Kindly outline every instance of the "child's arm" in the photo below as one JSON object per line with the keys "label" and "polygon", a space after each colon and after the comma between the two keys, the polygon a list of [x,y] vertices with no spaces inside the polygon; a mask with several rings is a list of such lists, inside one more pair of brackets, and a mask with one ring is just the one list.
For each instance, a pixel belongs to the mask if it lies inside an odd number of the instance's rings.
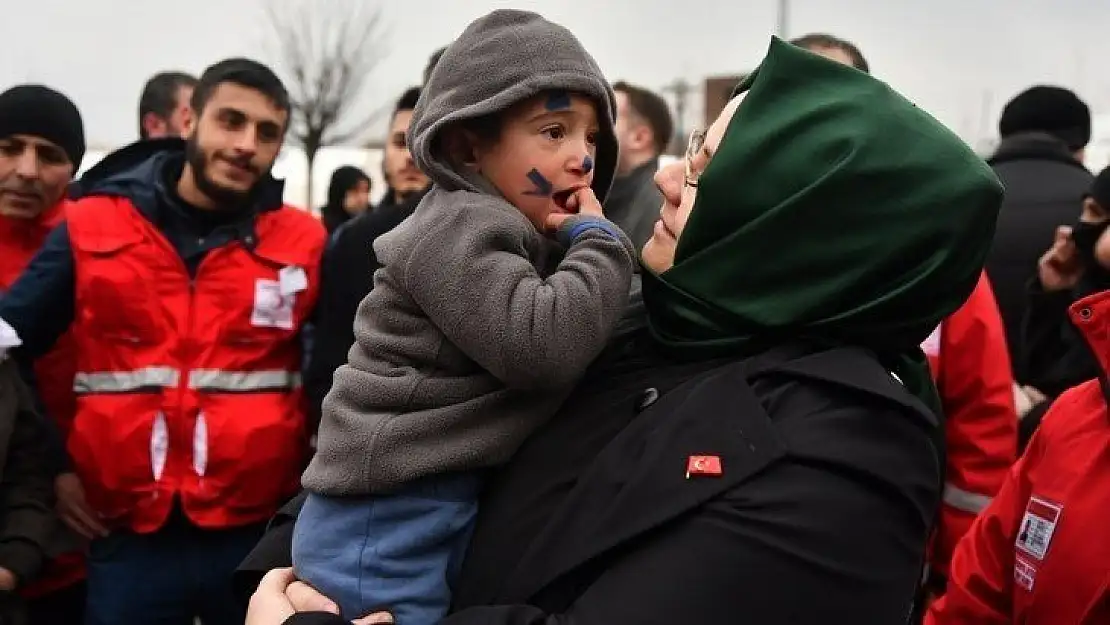
{"label": "child's arm", "polygon": [[626,304],[636,261],[635,249],[620,228],[601,217],[580,214],[564,221],[556,235],[569,249],[553,274],[543,279],[524,255],[520,220],[505,218],[503,208],[478,204],[460,207],[454,218],[430,232],[415,247],[404,266],[401,279],[408,292],[446,336],[485,369],[512,388],[559,388],[573,383],[602,349]]}

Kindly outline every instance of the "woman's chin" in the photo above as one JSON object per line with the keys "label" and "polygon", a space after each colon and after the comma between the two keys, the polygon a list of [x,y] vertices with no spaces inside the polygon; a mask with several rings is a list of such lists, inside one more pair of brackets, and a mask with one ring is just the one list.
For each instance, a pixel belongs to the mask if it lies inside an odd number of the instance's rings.
{"label": "woman's chin", "polygon": [[653,236],[643,247],[641,253],[642,264],[655,273],[659,274],[669,269],[673,266],[674,256],[675,250],[673,240],[664,241],[660,241],[658,236]]}

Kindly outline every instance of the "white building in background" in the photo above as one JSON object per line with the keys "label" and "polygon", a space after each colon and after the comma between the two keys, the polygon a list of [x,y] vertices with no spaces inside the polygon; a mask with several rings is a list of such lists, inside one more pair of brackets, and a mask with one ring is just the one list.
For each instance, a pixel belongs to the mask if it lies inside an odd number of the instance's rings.
{"label": "white building in background", "polygon": [[1106,167],[1110,165],[1110,114],[1093,115],[1092,124],[1092,139],[1086,150],[1085,164],[1096,174]]}
{"label": "white building in background", "polygon": [[[318,209],[326,202],[327,189],[333,171],[341,166],[350,165],[362,168],[372,179],[372,200],[375,204],[383,197],[386,187],[382,172],[382,151],[378,149],[339,147],[328,147],[318,152],[314,166],[312,199],[308,206],[314,211]],[[306,160],[303,151],[298,148],[287,147],[282,150],[273,169],[274,177],[285,180],[284,198],[287,203],[305,209],[308,176]],[[111,151],[90,147],[87,151],[78,174],[82,175]]]}

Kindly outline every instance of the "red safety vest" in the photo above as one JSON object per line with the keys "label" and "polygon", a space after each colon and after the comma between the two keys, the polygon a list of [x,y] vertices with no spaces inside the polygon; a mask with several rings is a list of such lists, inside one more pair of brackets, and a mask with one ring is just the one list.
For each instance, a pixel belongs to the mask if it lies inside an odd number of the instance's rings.
{"label": "red safety vest", "polygon": [[1017,459],[1018,419],[1014,401],[1014,386],[1003,324],[985,272],[967,301],[943,322],[923,344],[946,414],[946,475],[939,521],[931,547],[930,564],[935,571],[946,575],[955,546],[968,530],[975,518],[989,503],[1001,487],[1011,466]]}
{"label": "red safety vest", "polygon": [[73,204],[66,219],[75,262],[75,335],[77,342],[77,413],[67,446],[92,506],[112,524],[145,533],[161,528],[178,498],[190,521],[204,528],[224,528],[265,520],[297,489],[309,449],[300,372],[302,353],[299,334],[317,298],[319,265],[326,238],[324,228],[310,215],[287,207],[261,213],[254,220],[254,235],[208,252],[191,278],[182,259],[160,231],[125,198],[91,197]]}
{"label": "red safety vest", "polygon": [[[1020,460],[1011,469],[1001,490],[977,519],[954,553],[946,595],[931,606],[925,625],[1104,625],[1110,622],[1110,542],[1107,538],[1106,518],[1110,503],[1110,419],[1106,395],[1099,380],[1092,380],[1071,389],[1055,399]],[[1110,372],[1110,292],[1102,291],[1072,303],[1069,311],[1070,323],[1082,333],[1100,363],[1100,379]]]}
{"label": "red safety vest", "polygon": [[[63,221],[69,202],[64,199],[34,220],[24,220],[0,217],[0,290],[7,290],[13,285],[42,246],[49,233]],[[56,343],[53,348],[34,363],[34,367],[39,394],[50,417],[64,435],[69,430],[76,407],[73,386],[75,367],[75,345],[71,332],[66,332]],[[84,556],[74,552],[49,561],[38,577],[20,588],[20,594],[29,598],[40,597],[78,582],[85,577]]]}

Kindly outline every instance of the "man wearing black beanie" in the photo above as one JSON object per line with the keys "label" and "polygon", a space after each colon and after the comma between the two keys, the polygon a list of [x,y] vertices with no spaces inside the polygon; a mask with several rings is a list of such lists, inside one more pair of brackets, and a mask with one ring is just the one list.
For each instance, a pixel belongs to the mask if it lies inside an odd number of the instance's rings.
{"label": "man wearing black beanie", "polygon": [[[4,141],[7,166],[0,171],[0,215],[22,219],[33,219],[54,208],[62,198],[66,187],[79,167],[85,152],[83,123],[78,109],[66,96],[45,86],[28,84],[16,86],[0,94],[0,138]],[[18,154],[20,159],[10,158]]]}
{"label": "man wearing black beanie", "polygon": [[1056,227],[1074,223],[1081,211],[1083,198],[1092,184],[1093,176],[1082,164],[1083,152],[1091,137],[1091,118],[1088,106],[1072,91],[1059,87],[1040,85],[1024,90],[1005,105],[999,124],[1001,142],[989,162],[1005,187],[1005,199],[998,219],[996,234],[986,266],[1004,322],[1016,380],[1021,384],[1031,384],[1030,370],[1038,368],[1026,361],[1027,349],[1022,340],[1022,320],[1026,313],[1027,287],[1036,275],[1038,258],[1052,246]]}
{"label": "man wearing black beanie", "polygon": [[[64,219],[68,204],[64,193],[83,157],[85,146],[82,120],[77,108],[66,96],[42,85],[19,85],[0,94],[0,292],[5,292],[19,279],[52,230]],[[82,579],[84,570],[78,552],[56,560],[45,567],[42,545],[31,545],[31,549],[6,550],[6,543],[0,535],[0,569],[11,574],[28,605],[30,622],[46,625],[81,622],[84,603]],[[76,402],[73,390],[74,364],[72,337],[66,335],[46,354],[33,363],[34,374],[46,413],[63,430],[73,417]],[[4,573],[0,571],[0,589],[11,590]],[[52,552],[64,551],[51,546]]]}

